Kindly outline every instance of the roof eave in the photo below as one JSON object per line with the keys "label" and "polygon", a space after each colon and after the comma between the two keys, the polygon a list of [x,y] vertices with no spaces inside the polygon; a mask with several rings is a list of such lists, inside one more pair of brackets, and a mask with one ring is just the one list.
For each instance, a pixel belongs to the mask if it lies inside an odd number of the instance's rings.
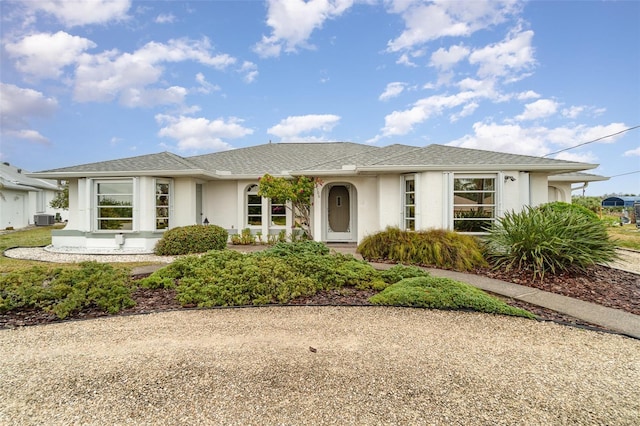
{"label": "roof eave", "polygon": [[201,169],[194,169],[192,170],[166,170],[122,171],[91,171],[65,172],[61,171],[57,172],[33,172],[26,175],[30,177],[46,179],[64,179],[62,180],[77,178],[124,177],[147,176],[187,177],[199,177],[218,178],[226,173],[218,171],[212,172]]}
{"label": "roof eave", "polygon": [[536,172],[563,173],[581,171],[597,168],[598,164],[577,163],[575,164],[567,163],[555,166],[523,164],[481,164],[441,165],[416,165],[364,166],[358,167],[356,171],[363,172],[378,172],[382,173],[387,172],[406,172],[437,171],[462,171],[469,172],[494,171],[498,170],[503,171],[521,171]]}

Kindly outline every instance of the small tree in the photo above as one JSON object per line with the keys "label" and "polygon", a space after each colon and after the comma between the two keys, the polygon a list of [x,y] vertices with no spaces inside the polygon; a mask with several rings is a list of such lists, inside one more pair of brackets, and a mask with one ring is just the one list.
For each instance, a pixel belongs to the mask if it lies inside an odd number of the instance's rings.
{"label": "small tree", "polygon": [[314,194],[315,188],[321,185],[320,179],[304,176],[300,176],[292,178],[274,177],[266,173],[259,181],[259,188],[258,195],[271,199],[272,202],[285,204],[293,213],[294,219],[303,231],[305,238],[312,239],[311,224],[310,220],[311,214],[312,198]]}
{"label": "small tree", "polygon": [[65,181],[62,191],[56,193],[56,197],[50,202],[50,207],[58,209],[68,210],[69,206],[69,183]]}

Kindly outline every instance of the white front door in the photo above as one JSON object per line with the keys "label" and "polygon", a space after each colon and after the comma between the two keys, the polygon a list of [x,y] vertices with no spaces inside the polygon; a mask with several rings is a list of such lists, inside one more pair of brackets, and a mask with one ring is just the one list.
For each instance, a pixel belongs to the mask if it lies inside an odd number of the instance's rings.
{"label": "white front door", "polygon": [[355,206],[352,186],[347,184],[333,184],[325,188],[325,219],[326,241],[331,242],[349,242],[354,241],[355,236],[354,215]]}

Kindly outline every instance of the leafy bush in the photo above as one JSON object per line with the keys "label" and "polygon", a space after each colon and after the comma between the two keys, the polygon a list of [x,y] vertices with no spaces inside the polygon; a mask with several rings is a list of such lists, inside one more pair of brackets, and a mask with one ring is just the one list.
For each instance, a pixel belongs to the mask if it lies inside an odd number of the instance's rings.
{"label": "leafy bush", "polygon": [[366,260],[389,260],[401,263],[411,264],[466,271],[486,264],[480,247],[475,237],[445,230],[433,230],[416,232],[410,231],[403,231],[397,228],[389,227],[385,230],[367,237],[358,246],[357,250]]}
{"label": "leafy bush", "polygon": [[394,265],[394,266],[380,273],[381,278],[388,284],[393,284],[407,278],[422,277],[429,276],[429,273],[420,268],[414,266]]}
{"label": "leafy bush", "polygon": [[605,224],[582,213],[575,213],[573,209],[539,208],[528,207],[519,213],[509,212],[495,222],[486,239],[486,250],[489,257],[496,267],[503,267],[507,269],[526,270],[532,271],[534,276],[543,279],[546,272],[554,274],[564,271],[575,270],[585,271],[588,266],[611,261],[616,257],[614,242],[609,239]]}
{"label": "leafy bush", "polygon": [[589,219],[596,221],[600,220],[598,214],[586,207],[582,205],[567,203],[558,201],[545,204],[539,207],[543,212],[547,212],[553,210],[559,212],[567,212],[571,214],[582,215]]}
{"label": "leafy bush", "polygon": [[48,269],[37,267],[0,276],[0,312],[7,312],[12,310],[34,308],[53,312],[59,318],[63,319],[74,313],[90,307],[96,307],[108,313],[116,313],[125,308],[136,305],[131,296],[132,287],[127,269],[117,269],[108,264],[102,264],[95,262],[83,262],[76,268],[64,268]]}
{"label": "leafy bush", "polygon": [[228,233],[224,228],[214,225],[190,225],[192,226],[179,227],[171,229],[165,232],[163,236],[156,245],[154,252],[158,255],[180,255],[196,253],[203,253],[212,250],[221,250],[225,248],[227,243]]}
{"label": "leafy bush", "polygon": [[416,277],[402,280],[388,287],[378,294],[371,297],[370,302],[377,305],[414,307],[438,309],[469,309],[482,312],[535,318],[533,314],[521,309],[512,307],[501,301],[472,286],[453,280],[445,278],[427,277]]}

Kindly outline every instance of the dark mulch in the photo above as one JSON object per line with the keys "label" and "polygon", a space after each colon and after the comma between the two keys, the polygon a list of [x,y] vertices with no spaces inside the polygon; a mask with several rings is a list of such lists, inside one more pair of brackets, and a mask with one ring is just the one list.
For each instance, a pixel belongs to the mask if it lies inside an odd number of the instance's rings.
{"label": "dark mulch", "polygon": [[[546,275],[544,281],[533,280],[530,274],[519,272],[496,271],[487,269],[478,269],[474,273],[502,280],[561,294],[640,315],[640,275],[601,266],[597,266],[584,274],[561,274],[556,276]],[[133,294],[136,305],[116,315],[127,315],[185,309],[175,299],[175,290],[160,290],[138,289]],[[321,292],[313,296],[297,298],[289,305],[319,305],[362,306],[370,305],[368,299],[377,292],[370,290],[358,290],[351,288]],[[589,327],[606,331],[606,329],[554,311],[524,302],[498,295],[494,295],[510,305],[528,310],[538,316],[540,320],[554,321],[570,325]],[[0,328],[6,328],[60,322],[53,314],[32,310],[23,310],[0,315]],[[97,309],[89,309],[72,316],[71,320],[103,317],[110,315]]]}

